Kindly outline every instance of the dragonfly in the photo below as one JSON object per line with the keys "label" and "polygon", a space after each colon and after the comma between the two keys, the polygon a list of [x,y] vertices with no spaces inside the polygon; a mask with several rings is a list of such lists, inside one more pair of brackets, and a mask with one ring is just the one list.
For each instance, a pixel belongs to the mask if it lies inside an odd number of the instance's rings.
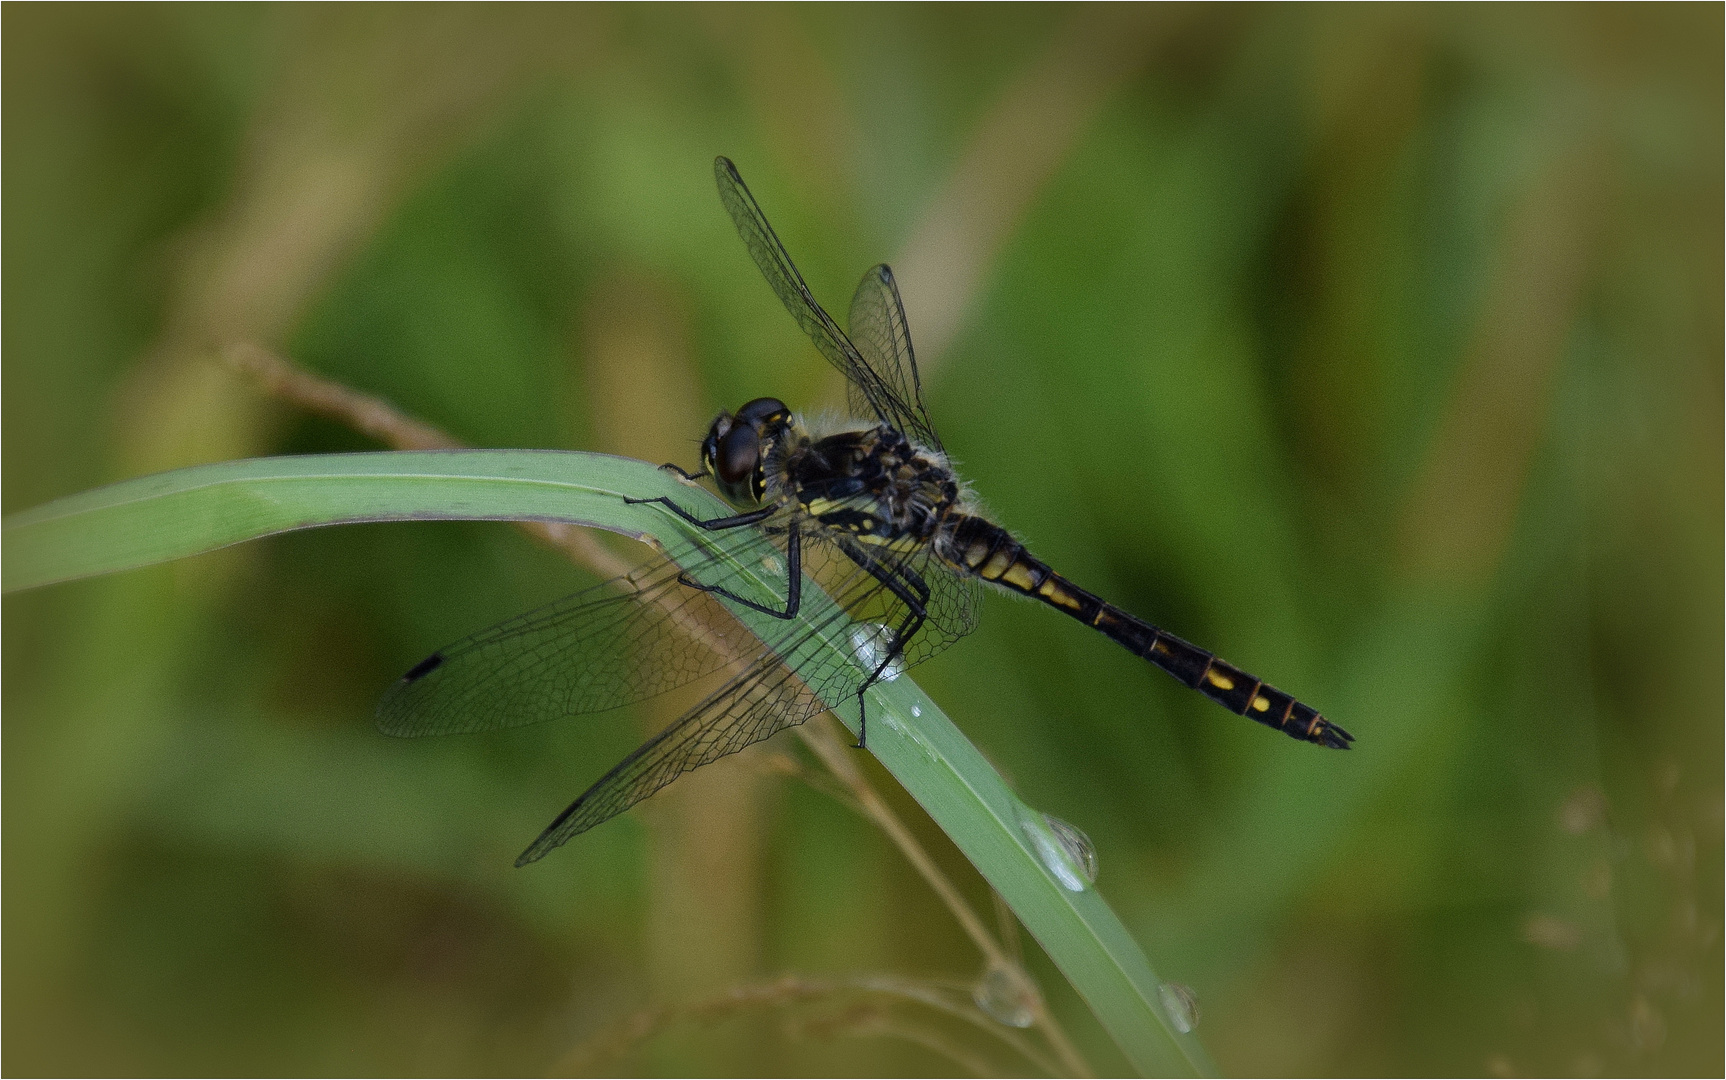
{"label": "dragonfly", "polygon": [[[555,818],[516,861],[524,866],[634,805],[684,774],[853,699],[858,709],[858,746],[868,745],[867,691],[943,650],[975,628],[981,594],[989,587],[1033,598],[1100,632],[1232,712],[1317,746],[1347,750],[1353,737],[1306,703],[1079,587],[1051,568],[987,514],[954,469],[927,410],[904,308],[892,269],[881,263],[863,274],[843,329],[815,298],[732,161],[720,156],[714,163],[719,194],[752,259],[796,323],[845,379],[852,420],[807,421],[774,397],[760,397],[714,418],[701,444],[698,470],[664,465],[691,485],[709,480],[735,513],[704,518],[667,495],[626,501],[657,504],[690,526],[690,535],[623,577],[502,623],[439,650],[409,670],[380,700],[377,725],[388,735],[413,736],[494,730],[616,709],[724,671],[723,683],[601,777]],[[752,631],[732,612],[756,612]]]}

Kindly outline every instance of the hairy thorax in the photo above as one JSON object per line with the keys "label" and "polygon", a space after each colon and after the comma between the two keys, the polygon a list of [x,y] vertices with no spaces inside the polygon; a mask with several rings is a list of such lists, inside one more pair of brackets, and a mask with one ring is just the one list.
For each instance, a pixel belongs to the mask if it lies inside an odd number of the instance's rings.
{"label": "hairy thorax", "polygon": [[919,546],[935,538],[961,498],[961,488],[942,455],[911,443],[902,433],[885,425],[815,437],[798,424],[789,431],[770,461],[778,494],[826,527],[848,532],[863,544]]}

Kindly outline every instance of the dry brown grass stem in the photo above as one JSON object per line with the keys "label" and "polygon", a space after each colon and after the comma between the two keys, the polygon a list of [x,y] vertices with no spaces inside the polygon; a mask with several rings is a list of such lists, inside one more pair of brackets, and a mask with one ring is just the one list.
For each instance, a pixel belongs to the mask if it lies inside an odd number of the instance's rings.
{"label": "dry brown grass stem", "polygon": [[[712,998],[677,1006],[654,1006],[637,1011],[577,1045],[558,1062],[555,1074],[581,1073],[603,1065],[678,1022],[713,1023],[749,1009],[787,1007],[827,1001],[847,995],[861,994],[922,1007],[962,1021],[1010,1048],[1036,1068],[1050,1075],[1062,1075],[1057,1063],[1040,1052],[1016,1030],[998,1023],[965,1000],[965,985],[879,974],[818,978],[787,974],[769,982],[737,985]],[[897,1037],[920,1044],[979,1075],[997,1075],[998,1071],[938,1028],[910,1023],[875,1002],[860,1002],[833,1016],[806,1019],[792,1026],[792,1031],[827,1038],[839,1035]]]}
{"label": "dry brown grass stem", "polygon": [[806,1033],[811,1036],[828,1039],[844,1036],[857,1037],[895,1038],[915,1044],[953,1062],[972,1075],[982,1077],[1017,1075],[1017,1071],[1005,1072],[993,1067],[988,1060],[970,1051],[937,1027],[908,1020],[880,1007],[861,1004],[833,1017],[812,1019],[790,1028],[791,1033]]}
{"label": "dry brown grass stem", "polygon": [[[1035,1026],[1044,1035],[1066,1075],[1091,1076],[1091,1070],[1047,1008],[1041,994],[1013,951],[1003,946],[861,770],[836,719],[829,712],[795,729],[800,738],[846,789],[853,804],[889,838],[942,901],[985,958],[987,967],[1011,973],[1032,1012]],[[346,425],[393,448],[405,450],[456,449],[465,445],[433,426],[405,414],[386,401],[308,371],[256,343],[232,345],[224,355],[230,366],[251,376],[270,397]],[[627,577],[633,566],[599,543],[587,529],[554,523],[518,522],[517,527],[603,578]],[[714,620],[729,617],[720,604],[678,606],[679,628],[724,654],[724,636],[713,630]]]}
{"label": "dry brown grass stem", "polygon": [[803,742],[852,793],[863,815],[883,831],[946,906],[983,955],[988,966],[1011,973],[1038,1026],[1070,1075],[1091,1076],[1090,1070],[1046,1006],[1041,994],[1019,961],[993,934],[900,818],[883,799],[858,766],[836,720],[830,712],[796,729]]}
{"label": "dry brown grass stem", "polygon": [[[252,342],[231,345],[224,357],[231,366],[253,377],[270,397],[346,425],[397,450],[460,449],[465,445],[433,426],[404,414],[386,401],[315,374]],[[590,532],[576,526],[557,523],[519,522],[518,527],[539,541],[559,550],[573,561],[607,578],[625,576],[633,566],[598,542]]]}

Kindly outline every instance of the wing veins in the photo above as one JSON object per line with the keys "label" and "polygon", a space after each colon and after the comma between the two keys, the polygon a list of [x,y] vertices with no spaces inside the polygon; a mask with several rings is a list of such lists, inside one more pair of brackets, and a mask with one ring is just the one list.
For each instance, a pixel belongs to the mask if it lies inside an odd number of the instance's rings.
{"label": "wing veins", "polygon": [[[715,162],[715,174],[721,198],[756,265],[793,318],[831,364],[840,370],[876,417],[898,429],[924,436],[939,450],[939,443],[919,404],[912,406],[887,377],[870,364],[858,347],[815,298],[731,160],[720,156]],[[892,291],[902,326],[903,312],[894,286]],[[917,380],[913,376],[911,393],[915,394]]]}

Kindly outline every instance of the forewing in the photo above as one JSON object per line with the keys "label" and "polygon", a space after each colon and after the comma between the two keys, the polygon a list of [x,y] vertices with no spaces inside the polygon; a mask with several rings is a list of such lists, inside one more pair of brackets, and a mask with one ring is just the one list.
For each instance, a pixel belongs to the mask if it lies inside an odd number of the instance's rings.
{"label": "forewing", "polygon": [[759,647],[758,641],[711,596],[679,583],[680,565],[663,557],[624,577],[507,621],[437,651],[391,687],[380,701],[376,723],[387,735],[412,736],[460,733],[508,728],[610,709],[665,692],[716,671],[728,660]]}
{"label": "forewing", "polygon": [[865,273],[853,297],[848,319],[849,337],[865,362],[894,396],[894,412],[905,416],[903,430],[925,446],[938,450],[943,449],[922,401],[920,379],[904,308],[891,267],[880,263]]}
{"label": "forewing", "polygon": [[857,347],[815,299],[732,162],[723,156],[715,160],[715,173],[719,194],[752,258],[790,314],[823,354],[846,377],[858,398],[876,417],[903,431],[917,430],[928,425],[894,388],[866,362]]}

